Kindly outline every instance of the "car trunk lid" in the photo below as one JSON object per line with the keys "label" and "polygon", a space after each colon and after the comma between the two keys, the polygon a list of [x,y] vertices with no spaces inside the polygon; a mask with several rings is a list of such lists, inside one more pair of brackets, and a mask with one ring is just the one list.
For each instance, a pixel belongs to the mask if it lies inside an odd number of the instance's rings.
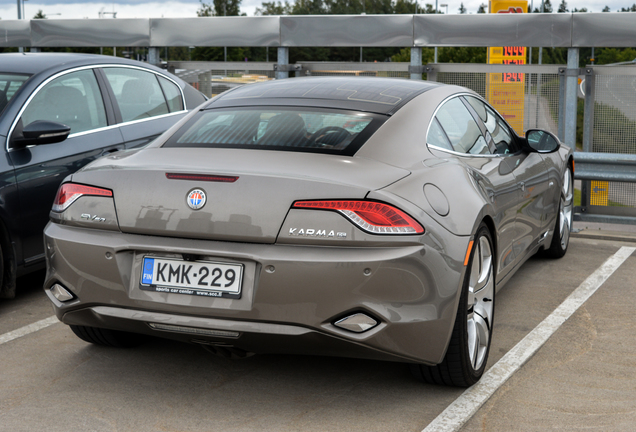
{"label": "car trunk lid", "polygon": [[[408,175],[409,171],[364,158],[291,152],[225,149],[173,148],[149,148],[136,152],[124,153],[100,160],[73,176],[73,181],[109,188],[113,191],[119,226],[123,232],[140,234],[248,242],[273,243],[293,202],[297,200],[318,199],[363,199],[369,191],[382,188]],[[202,208],[192,209],[187,202],[188,194],[194,190],[202,190],[206,201]],[[221,176],[217,179],[187,179],[192,175],[208,175]]]}

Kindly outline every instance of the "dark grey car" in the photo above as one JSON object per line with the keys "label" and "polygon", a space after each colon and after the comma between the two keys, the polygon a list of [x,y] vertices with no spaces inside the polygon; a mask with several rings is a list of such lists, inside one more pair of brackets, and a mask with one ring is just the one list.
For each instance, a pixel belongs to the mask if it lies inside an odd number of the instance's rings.
{"label": "dark grey car", "polygon": [[160,69],[142,63],[114,57],[92,55],[53,53],[0,54],[0,139],[5,157],[0,158],[0,298],[14,297],[16,276],[45,266],[42,234],[58,186],[65,177],[96,158],[116,151],[145,145],[184,116],[187,111],[205,101],[205,97],[186,83]]}
{"label": "dark grey car", "polygon": [[243,356],[252,353],[295,353],[347,356],[407,362],[418,377],[433,383],[466,386],[478,381],[485,368],[491,338],[496,293],[528,258],[539,251],[553,257],[562,257],[567,250],[572,212],[572,152],[547,131],[531,130],[520,138],[482,98],[465,88],[422,82],[373,78],[305,78],[244,86],[216,97],[146,148],[100,159],[66,179],[58,193],[45,234],[48,269],[45,289],[59,317],[81,338],[92,343],[115,346],[135,345],[143,333],[200,344],[225,355]]}

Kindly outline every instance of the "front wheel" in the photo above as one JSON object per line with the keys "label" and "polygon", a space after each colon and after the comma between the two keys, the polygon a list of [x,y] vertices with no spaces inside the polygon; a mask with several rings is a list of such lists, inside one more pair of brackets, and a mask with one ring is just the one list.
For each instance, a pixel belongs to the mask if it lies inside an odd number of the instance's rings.
{"label": "front wheel", "polygon": [[444,360],[436,366],[412,365],[411,369],[415,376],[428,383],[463,387],[467,387],[477,382],[483,374],[486,366],[492,336],[495,298],[494,267],[494,256],[491,237],[490,233],[486,225],[482,223],[479,228],[475,237],[464,281],[457,314],[450,342]]}

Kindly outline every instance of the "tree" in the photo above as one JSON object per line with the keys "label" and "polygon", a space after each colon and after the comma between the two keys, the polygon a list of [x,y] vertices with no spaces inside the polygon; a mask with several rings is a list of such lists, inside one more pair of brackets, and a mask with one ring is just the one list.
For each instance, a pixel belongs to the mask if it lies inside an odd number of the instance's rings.
{"label": "tree", "polygon": [[[545,2],[543,4],[543,12],[546,13],[552,13],[553,10],[552,7],[550,0],[545,0]],[[540,13],[541,11],[540,7],[534,9],[534,13]]]}
{"label": "tree", "polygon": [[636,3],[631,6],[632,7],[625,8],[621,8],[621,12],[636,12]]}
{"label": "tree", "polygon": [[487,5],[485,3],[481,3],[477,11],[478,14],[485,13],[487,13]]}
{"label": "tree", "polygon": [[568,12],[567,3],[565,0],[562,0],[558,8],[558,13],[563,13]]}
{"label": "tree", "polygon": [[420,13],[422,12],[419,8],[414,1],[406,0],[398,0],[394,3],[393,10],[393,14],[407,14]]}
{"label": "tree", "polygon": [[584,7],[580,9],[574,8],[573,11],[575,13],[584,13],[588,12],[587,8]]}
{"label": "tree", "polygon": [[258,6],[255,11],[255,15],[259,16],[274,15],[288,15],[292,12],[292,7],[287,0],[285,0],[284,4],[281,3],[281,1],[263,2],[260,8]]}
{"label": "tree", "polygon": [[201,17],[218,16],[236,16],[241,15],[240,8],[241,0],[213,0],[213,3],[204,3],[203,0],[200,0],[201,6],[197,11],[197,16]]}
{"label": "tree", "polygon": [[33,19],[47,19],[46,13],[45,15],[41,9],[39,9],[37,13],[34,15]]}
{"label": "tree", "polygon": [[462,1],[458,10],[458,12],[461,14],[466,14],[467,12],[467,10],[464,5]]}
{"label": "tree", "polygon": [[544,13],[551,13],[553,12],[553,8],[551,4],[550,0],[545,0],[544,5]]}
{"label": "tree", "polygon": [[610,7],[606,5],[603,9],[602,12],[611,12],[610,8],[608,8]]}

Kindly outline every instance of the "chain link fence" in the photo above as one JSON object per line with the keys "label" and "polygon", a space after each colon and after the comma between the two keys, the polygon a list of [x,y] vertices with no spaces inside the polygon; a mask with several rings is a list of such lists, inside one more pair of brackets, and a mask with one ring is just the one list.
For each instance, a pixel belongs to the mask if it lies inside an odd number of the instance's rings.
{"label": "chain link fence", "polygon": [[[592,101],[587,102],[587,107],[593,107],[593,122],[590,151],[598,153],[629,154],[636,154],[636,67],[630,66],[595,66],[593,92],[584,96]],[[589,210],[593,213],[608,213],[619,216],[633,215],[636,207],[636,184],[632,183],[607,181],[591,181],[589,188]]]}

